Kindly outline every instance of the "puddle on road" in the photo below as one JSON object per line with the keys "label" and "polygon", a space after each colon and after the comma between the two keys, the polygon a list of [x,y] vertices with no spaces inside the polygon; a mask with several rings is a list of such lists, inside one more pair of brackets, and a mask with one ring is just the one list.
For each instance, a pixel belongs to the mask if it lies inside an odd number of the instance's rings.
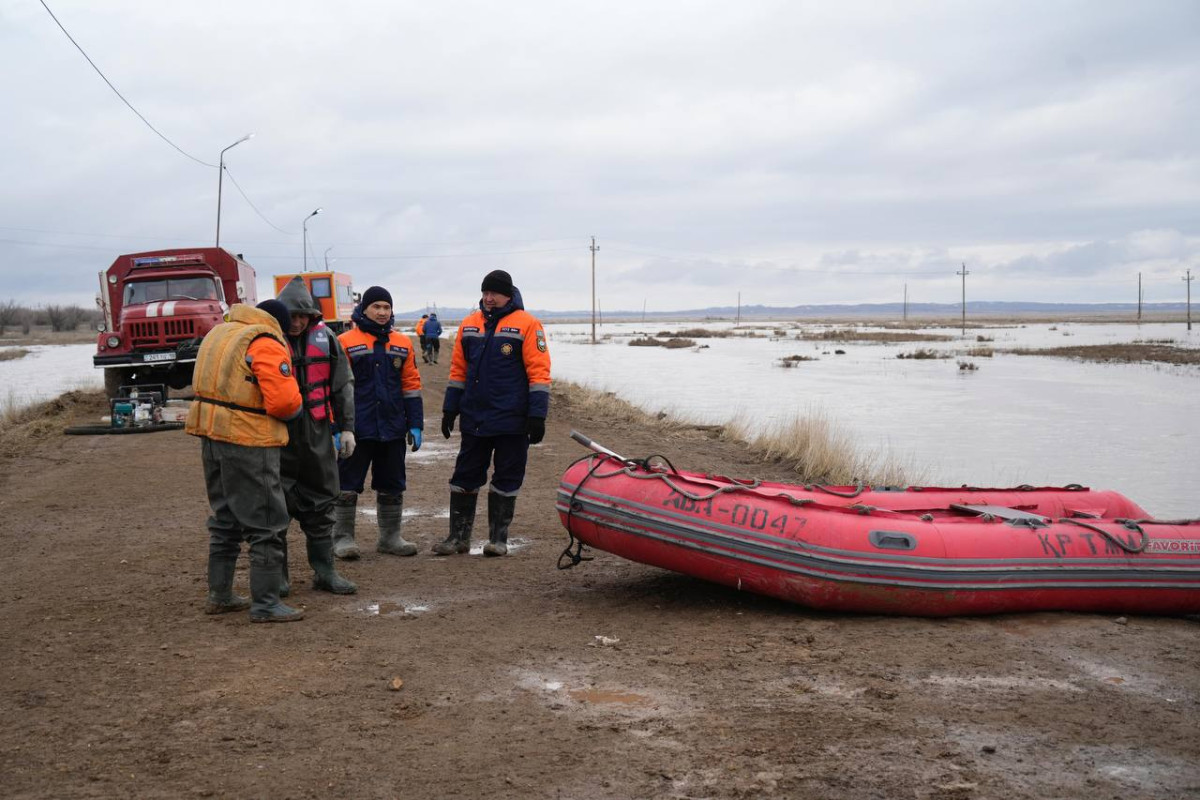
{"label": "puddle on road", "polygon": [[551,708],[614,713],[622,717],[644,718],[668,713],[667,706],[673,705],[657,693],[640,690],[636,691],[617,685],[599,686],[593,685],[593,678],[582,674],[574,679],[562,679],[531,671],[521,670],[516,673],[516,688],[541,695]]}
{"label": "puddle on road", "polygon": [[[404,508],[402,512],[402,518],[407,519],[417,517],[441,518],[448,519],[450,514],[448,508],[431,511],[418,508]],[[377,509],[373,507],[364,507],[357,510],[360,515],[374,518],[377,517]]]}
{"label": "puddle on road", "polygon": [[420,602],[407,602],[400,600],[382,600],[378,602],[369,603],[364,606],[359,606],[354,609],[358,612],[370,616],[388,617],[409,616],[415,616],[431,611],[431,606]]}
{"label": "puddle on road", "polygon": [[[508,549],[509,553],[523,549],[529,546],[530,542],[528,539],[521,537],[511,537],[508,541]],[[469,552],[470,555],[482,555],[484,545],[487,544],[487,538],[480,540],[473,540],[472,546]]]}

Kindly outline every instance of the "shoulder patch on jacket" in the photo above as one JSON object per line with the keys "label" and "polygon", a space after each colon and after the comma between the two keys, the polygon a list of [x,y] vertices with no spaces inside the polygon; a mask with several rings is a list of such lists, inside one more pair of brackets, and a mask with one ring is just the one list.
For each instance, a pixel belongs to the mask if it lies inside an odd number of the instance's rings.
{"label": "shoulder patch on jacket", "polygon": [[285,377],[292,377],[291,368],[287,362],[281,362],[279,367],[281,374]]}
{"label": "shoulder patch on jacket", "polygon": [[541,329],[536,330],[536,343],[537,349],[541,352],[546,352],[547,348],[544,331]]}

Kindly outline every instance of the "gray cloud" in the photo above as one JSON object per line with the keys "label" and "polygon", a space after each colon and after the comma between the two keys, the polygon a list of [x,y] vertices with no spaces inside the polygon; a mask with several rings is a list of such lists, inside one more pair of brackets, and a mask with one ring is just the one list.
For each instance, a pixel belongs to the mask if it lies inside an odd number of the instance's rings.
{"label": "gray cloud", "polygon": [[[1166,278],[1198,264],[1196,206],[1200,202],[1199,7],[1189,2],[802,4],[782,2],[552,3],[353,3],[211,3],[196,7],[118,0],[100,5],[62,0],[50,6],[125,96],[182,148],[207,162],[248,130],[258,136],[226,153],[231,173],[272,227],[226,182],[221,243],[246,255],[263,275],[300,267],[300,220],[318,205],[326,212],[309,223],[310,249],[318,260],[328,253],[362,285],[392,282],[395,294],[452,305],[470,304],[480,273],[502,264],[521,274],[532,306],[581,309],[590,303],[588,235],[598,236],[604,295],[667,308],[730,302],[739,289],[790,303],[893,300],[906,284],[930,300],[956,300],[955,268],[966,260],[989,299],[1128,299],[1125,283],[1141,271]],[[216,170],[190,161],[161,141],[118,101],[37,5],[0,0],[0,66],[10,78],[0,89],[9,120],[0,149],[7,188],[0,210],[0,265],[25,276],[17,299],[90,298],[95,274],[119,252],[210,243],[215,230]]]}

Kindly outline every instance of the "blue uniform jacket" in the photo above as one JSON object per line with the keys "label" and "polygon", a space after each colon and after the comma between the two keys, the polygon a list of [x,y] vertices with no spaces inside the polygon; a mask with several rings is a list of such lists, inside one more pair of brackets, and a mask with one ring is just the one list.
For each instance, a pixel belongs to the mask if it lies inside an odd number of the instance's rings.
{"label": "blue uniform jacket", "polygon": [[423,429],[423,404],[419,374],[415,362],[415,351],[410,339],[403,334],[389,330],[386,341],[363,329],[357,309],[355,315],[356,326],[338,337],[349,358],[354,375],[355,435],[360,440],[394,441],[405,438],[409,429]]}

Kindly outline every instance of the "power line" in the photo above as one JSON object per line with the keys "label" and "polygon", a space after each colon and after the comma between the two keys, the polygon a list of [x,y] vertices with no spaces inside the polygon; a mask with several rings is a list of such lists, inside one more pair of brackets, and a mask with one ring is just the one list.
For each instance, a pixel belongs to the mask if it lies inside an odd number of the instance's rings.
{"label": "power line", "polygon": [[138,116],[148,128],[173,148],[186,157],[200,164],[208,167],[217,168],[219,165],[212,164],[195,157],[183,150],[152,125],[121,93],[104,74],[62,24],[47,5],[45,0],[38,0],[57,25],[88,62],[96,72],[129,109]]}
{"label": "power line", "polygon": [[294,235],[294,232],[284,230],[280,228],[273,223],[265,216],[262,213],[249,198],[226,166],[225,173],[246,202],[264,222],[277,231],[286,235]]}

